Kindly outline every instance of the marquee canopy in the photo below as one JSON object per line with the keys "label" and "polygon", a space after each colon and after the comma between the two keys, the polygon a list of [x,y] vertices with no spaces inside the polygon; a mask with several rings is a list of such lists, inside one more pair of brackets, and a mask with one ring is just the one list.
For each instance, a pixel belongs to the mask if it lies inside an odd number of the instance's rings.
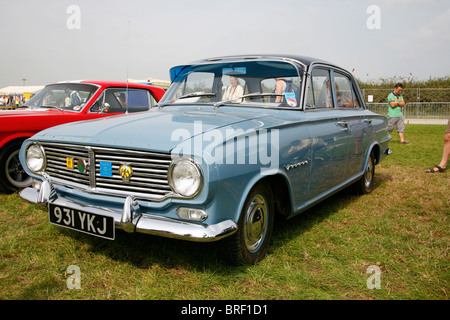
{"label": "marquee canopy", "polygon": [[0,89],[0,95],[11,95],[27,93],[34,93],[37,91],[38,91],[45,87],[43,86],[10,86]]}

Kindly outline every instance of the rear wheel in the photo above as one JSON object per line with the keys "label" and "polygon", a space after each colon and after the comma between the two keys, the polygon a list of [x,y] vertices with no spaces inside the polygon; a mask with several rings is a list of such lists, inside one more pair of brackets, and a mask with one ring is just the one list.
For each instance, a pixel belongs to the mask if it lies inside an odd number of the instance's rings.
{"label": "rear wheel", "polygon": [[0,153],[0,190],[4,193],[11,193],[22,189],[31,185],[31,178],[25,171],[19,159],[19,154],[22,143],[22,141],[15,141],[5,147]]}
{"label": "rear wheel", "polygon": [[354,185],[356,193],[361,194],[366,194],[370,193],[373,189],[373,185],[375,173],[375,159],[373,151],[371,151],[367,165],[363,175]]}
{"label": "rear wheel", "polygon": [[250,192],[247,198],[239,219],[237,232],[224,240],[223,247],[224,254],[232,264],[238,265],[245,264],[254,264],[263,258],[267,252],[273,228],[274,214],[274,204],[272,192],[270,186],[265,182],[260,182]]}

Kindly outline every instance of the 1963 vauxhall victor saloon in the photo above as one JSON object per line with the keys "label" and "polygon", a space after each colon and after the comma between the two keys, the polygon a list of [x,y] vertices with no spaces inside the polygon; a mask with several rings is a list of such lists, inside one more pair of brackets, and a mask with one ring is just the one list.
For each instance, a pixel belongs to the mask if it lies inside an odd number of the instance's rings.
{"label": "1963 vauxhall victor saloon", "polygon": [[174,67],[170,71],[172,84],[158,105],[147,112],[63,125],[42,131],[23,143],[20,154],[20,160],[34,179],[33,185],[20,193],[21,197],[35,203],[48,203],[50,223],[113,240],[117,229],[194,241],[219,241],[225,256],[234,264],[254,263],[265,256],[270,241],[275,214],[291,218],[343,188],[351,186],[363,194],[372,191],[376,165],[389,153],[386,118],[366,109],[357,83],[350,73],[330,63],[306,57],[272,55],[220,57]]}

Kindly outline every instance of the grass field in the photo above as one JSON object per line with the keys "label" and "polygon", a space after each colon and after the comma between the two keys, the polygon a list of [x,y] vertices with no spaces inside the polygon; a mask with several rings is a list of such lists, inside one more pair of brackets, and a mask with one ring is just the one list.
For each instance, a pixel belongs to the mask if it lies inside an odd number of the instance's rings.
{"label": "grass field", "polygon": [[[270,251],[266,258],[256,265],[233,267],[223,263],[215,244],[199,244],[137,234],[117,233],[115,241],[102,240],[48,224],[47,210],[24,201],[17,195],[0,195],[0,300],[51,299],[185,299],[202,300],[271,299],[382,300],[447,300],[449,296],[449,230],[450,198],[449,187],[450,173],[436,174],[425,174],[425,169],[437,164],[441,158],[445,126],[407,125],[405,136],[412,145],[401,145],[395,131],[390,146],[393,151],[376,169],[375,190],[369,195],[358,197],[345,189],[314,208],[288,221],[276,221]],[[79,266],[81,289],[68,289],[67,282],[72,273],[67,271],[70,265]],[[379,275],[379,289],[367,287],[374,275]],[[367,273],[375,265],[379,273]]]}

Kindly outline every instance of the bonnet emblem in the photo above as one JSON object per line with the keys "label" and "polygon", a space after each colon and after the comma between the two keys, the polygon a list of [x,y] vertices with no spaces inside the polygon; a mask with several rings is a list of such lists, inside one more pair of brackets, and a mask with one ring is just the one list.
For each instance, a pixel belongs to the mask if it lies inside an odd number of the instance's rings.
{"label": "bonnet emblem", "polygon": [[132,169],[128,164],[124,164],[120,166],[119,171],[120,174],[122,178],[123,183],[124,182],[129,182],[131,177],[133,173]]}

